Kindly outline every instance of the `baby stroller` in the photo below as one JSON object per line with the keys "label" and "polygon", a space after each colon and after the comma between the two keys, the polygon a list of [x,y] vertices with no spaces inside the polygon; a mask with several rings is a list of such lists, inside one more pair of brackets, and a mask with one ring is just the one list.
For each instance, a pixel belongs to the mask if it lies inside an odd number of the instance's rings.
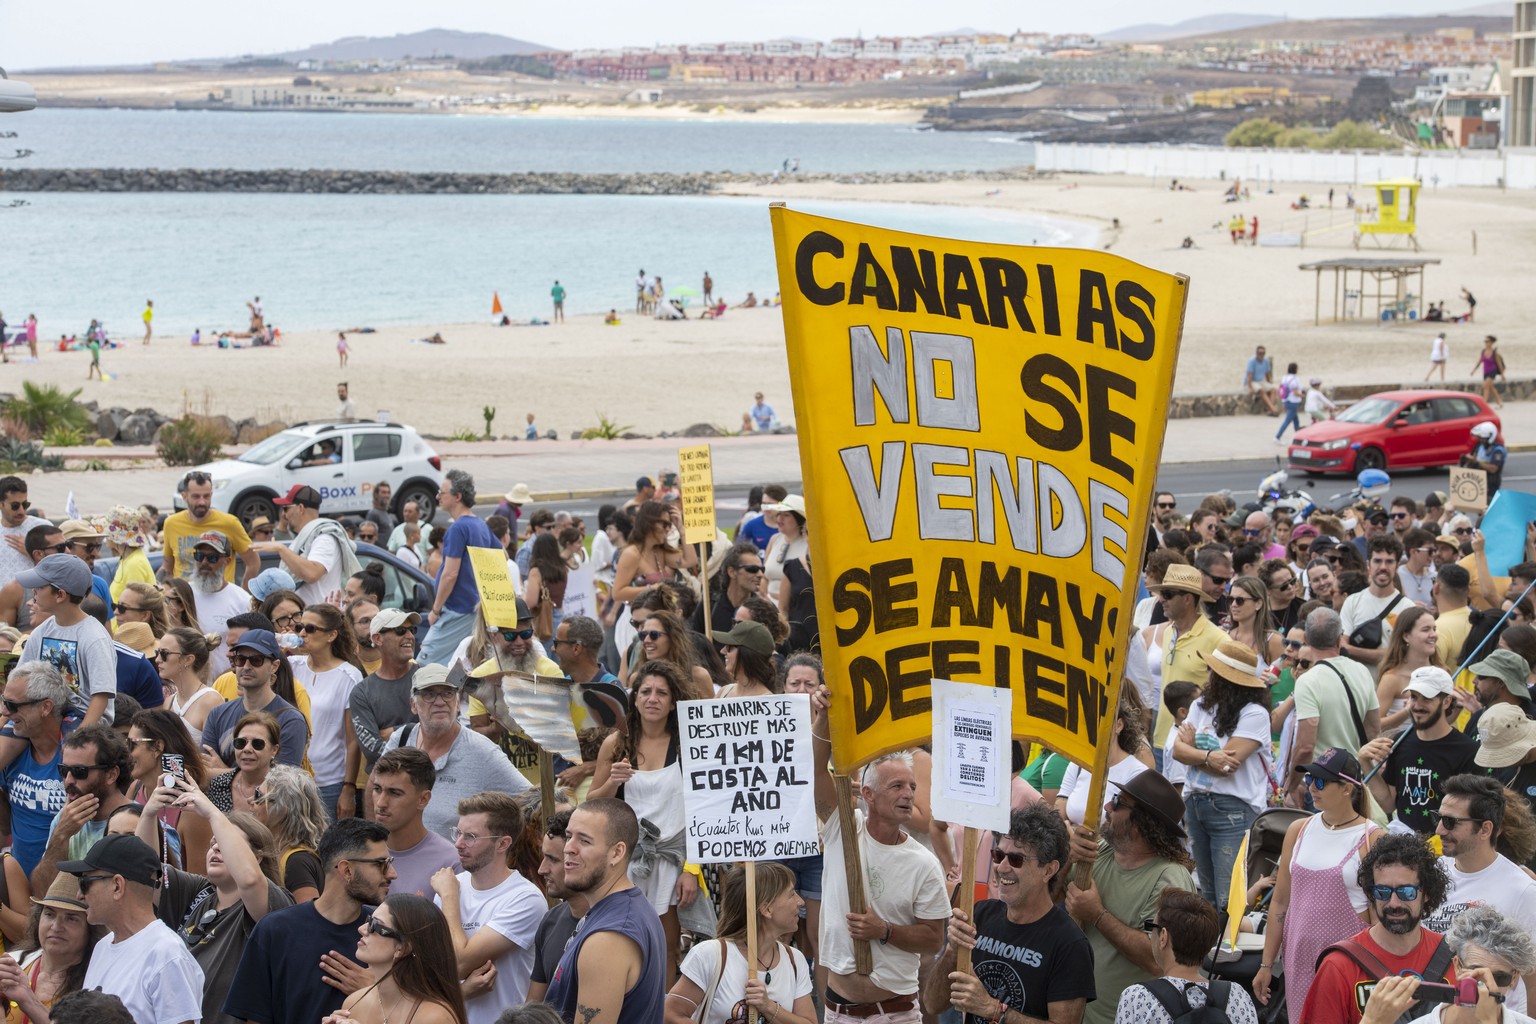
{"label": "baby stroller", "polygon": [[[1226,949],[1220,944],[1208,954],[1202,966],[1210,978],[1230,981],[1252,994],[1252,984],[1262,958],[1263,935],[1268,919],[1269,902],[1273,891],[1272,887],[1265,890],[1251,906],[1238,910],[1228,907],[1228,913],[1243,913],[1256,923],[1256,932],[1240,932],[1236,950]],[[1246,877],[1250,887],[1260,879],[1276,873],[1287,830],[1296,821],[1309,815],[1306,811],[1292,808],[1270,808],[1259,814],[1249,829]],[[1264,1007],[1260,1007],[1261,1021],[1265,1020]]]}

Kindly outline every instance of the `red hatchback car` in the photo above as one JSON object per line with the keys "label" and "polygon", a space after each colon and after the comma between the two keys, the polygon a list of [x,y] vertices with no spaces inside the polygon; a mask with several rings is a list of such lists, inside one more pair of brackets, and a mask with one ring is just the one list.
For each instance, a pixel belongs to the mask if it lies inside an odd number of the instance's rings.
{"label": "red hatchback car", "polygon": [[1331,421],[1318,422],[1297,432],[1289,446],[1289,468],[1312,473],[1354,474],[1367,469],[1394,469],[1454,465],[1460,456],[1473,448],[1469,430],[1480,421],[1491,421],[1501,430],[1500,418],[1479,395],[1464,392],[1414,389],[1377,393],[1357,401]]}

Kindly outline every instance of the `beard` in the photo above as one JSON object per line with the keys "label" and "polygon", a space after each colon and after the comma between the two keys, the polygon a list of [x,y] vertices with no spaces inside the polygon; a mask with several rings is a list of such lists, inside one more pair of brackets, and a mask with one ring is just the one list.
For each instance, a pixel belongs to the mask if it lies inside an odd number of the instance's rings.
{"label": "beard", "polygon": [[1421,720],[1416,717],[1414,723],[1416,728],[1421,729],[1431,729],[1438,725],[1445,715],[1445,707],[1442,705],[1436,707],[1425,715],[1425,717]]}
{"label": "beard", "polygon": [[226,584],[222,573],[207,574],[200,568],[188,580],[189,585],[195,592],[205,594],[214,594],[220,592]]}
{"label": "beard", "polygon": [[1384,928],[1393,934],[1402,935],[1411,933],[1419,924],[1422,916],[1409,909],[1398,907],[1378,908],[1378,916]]}
{"label": "beard", "polygon": [[530,645],[528,649],[522,656],[514,656],[504,648],[498,650],[497,654],[499,662],[506,670],[529,674],[535,674],[539,661],[536,650]]}

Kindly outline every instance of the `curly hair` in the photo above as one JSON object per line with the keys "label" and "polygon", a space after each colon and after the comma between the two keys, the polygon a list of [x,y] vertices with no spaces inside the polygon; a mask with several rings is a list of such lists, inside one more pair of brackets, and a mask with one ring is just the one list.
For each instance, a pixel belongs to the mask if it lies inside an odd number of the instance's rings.
{"label": "curly hair", "polygon": [[647,613],[646,619],[656,621],[668,640],[668,650],[662,658],[678,667],[686,683],[682,699],[695,697],[692,672],[698,662],[694,655],[694,645],[690,631],[681,616],[673,611],[653,610]]}
{"label": "curly hair", "polygon": [[1154,858],[1173,862],[1193,872],[1196,864],[1178,834],[1146,805],[1138,800],[1133,805],[1130,811],[1130,821],[1147,844]]}
{"label": "curly hair", "polygon": [[1449,892],[1449,879],[1438,857],[1428,846],[1424,837],[1417,834],[1389,833],[1381,838],[1362,858],[1357,874],[1357,883],[1374,904],[1374,898],[1369,894],[1375,883],[1376,868],[1387,866],[1400,866],[1413,870],[1417,876],[1421,897],[1421,917],[1429,917],[1443,904]]}
{"label": "curly hair", "polygon": [[1208,670],[1208,677],[1202,695],[1196,703],[1203,710],[1210,712],[1213,717],[1212,727],[1217,737],[1231,737],[1237,728],[1243,711],[1248,704],[1257,704],[1268,710],[1270,706],[1270,692],[1267,686],[1244,686],[1233,683],[1218,674],[1213,670]]}
{"label": "curly hair", "polygon": [[781,646],[789,636],[789,626],[776,605],[759,595],[750,593],[743,601],[741,607],[746,609],[749,618],[769,629],[776,647]]}

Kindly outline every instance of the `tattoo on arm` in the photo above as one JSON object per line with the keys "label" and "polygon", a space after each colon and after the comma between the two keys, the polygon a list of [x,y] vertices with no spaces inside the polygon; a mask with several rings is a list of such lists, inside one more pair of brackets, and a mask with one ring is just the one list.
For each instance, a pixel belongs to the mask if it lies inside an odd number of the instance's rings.
{"label": "tattoo on arm", "polygon": [[600,1014],[601,1010],[599,1007],[592,1007],[578,1003],[577,1012],[580,1019],[580,1024],[592,1024],[592,1021]]}

